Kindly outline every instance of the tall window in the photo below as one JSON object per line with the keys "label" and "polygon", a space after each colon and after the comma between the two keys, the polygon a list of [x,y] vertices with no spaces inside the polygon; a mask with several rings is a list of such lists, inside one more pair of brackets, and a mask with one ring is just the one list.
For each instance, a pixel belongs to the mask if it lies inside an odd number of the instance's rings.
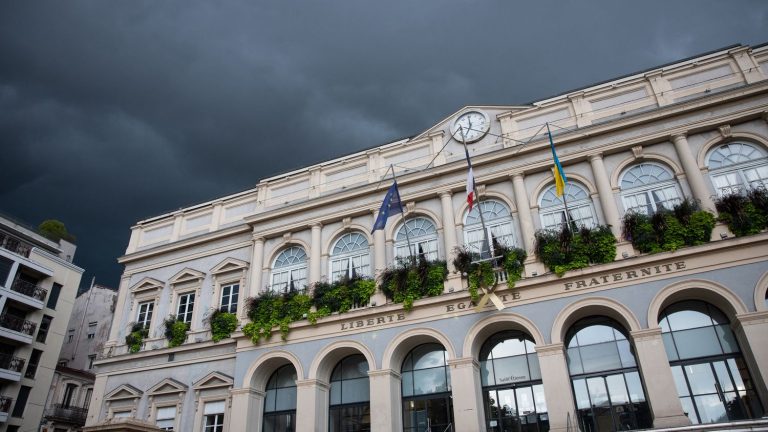
{"label": "tall window", "polygon": [[432,343],[417,346],[406,357],[402,367],[401,377],[403,412],[403,432],[420,432],[426,430],[443,431],[453,424],[453,415],[449,371],[447,365],[446,351],[441,345]]}
{"label": "tall window", "polygon": [[239,292],[239,283],[225,285],[221,287],[221,293],[220,310],[221,312],[236,313],[237,311]]}
{"label": "tall window", "polygon": [[581,320],[572,326],[567,335],[567,360],[574,393],[579,423],[583,432],[641,429],[653,427],[649,406],[645,396],[631,344],[627,339],[622,328],[615,321],[602,317],[594,317]]}
{"label": "tall window", "polygon": [[41,321],[39,329],[37,335],[36,340],[41,343],[45,343],[47,336],[53,317],[44,315]]}
{"label": "tall window", "polygon": [[741,142],[732,142],[717,147],[710,152],[707,159],[707,165],[709,169],[709,174],[718,196],[727,195],[733,193],[743,193],[746,189],[755,188],[768,188],[768,153],[762,148],[752,144]]}
{"label": "tall window", "polygon": [[223,432],[224,428],[224,421],[225,401],[216,401],[214,402],[206,402],[204,405],[204,432]]}
{"label": "tall window", "polygon": [[[438,256],[437,239],[438,241],[437,231],[433,222],[425,217],[415,217],[408,220],[397,229],[395,236],[395,252],[396,258],[422,257],[430,261],[437,260]],[[408,248],[408,240],[410,240],[411,249],[410,254]]]}
{"label": "tall window", "polygon": [[565,189],[565,203],[562,197],[557,197],[555,185],[550,186],[541,195],[539,204],[540,210],[540,216],[543,229],[552,229],[559,230],[566,224],[565,205],[567,203],[570,219],[574,223],[579,227],[585,227],[589,228],[595,226],[597,222],[589,193],[584,187],[573,181],[569,181]]}
{"label": "tall window", "polygon": [[66,384],[64,395],[62,399],[62,406],[66,408],[70,407],[72,403],[77,386],[78,385],[71,383]]}
{"label": "tall window", "polygon": [[677,303],[666,308],[661,315],[660,325],[662,329],[662,335],[683,409],[693,424],[723,422],[727,421],[761,417],[763,412],[751,378],[728,320],[720,310],[709,304],[696,300]]}
{"label": "tall window", "polygon": [[297,377],[295,369],[292,365],[285,365],[276,370],[269,379],[266,390],[264,413],[264,432],[295,432],[296,422],[296,381]]}
{"label": "tall window", "polygon": [[549,431],[549,423],[540,370],[534,343],[528,335],[518,331],[506,331],[494,335],[485,342],[480,351],[480,369],[484,398],[487,432],[515,431]]}
{"label": "tall window", "polygon": [[57,283],[53,283],[48,299],[46,307],[55,310],[63,285]]}
{"label": "tall window", "polygon": [[[484,234],[482,224],[484,220],[487,231],[487,238],[492,248],[494,239],[500,244],[506,246],[514,246],[515,244],[513,233],[512,220],[510,210],[506,205],[500,201],[489,199],[481,202],[465,215],[464,222],[464,236],[466,246],[472,251],[476,253],[481,253],[484,238]],[[482,221],[480,212],[482,210]]]}
{"label": "tall window", "polygon": [[657,163],[646,162],[635,165],[626,170],[621,176],[620,185],[624,206],[627,212],[632,211],[645,214],[650,214],[662,208],[670,210],[681,201],[681,195],[676,181],[670,170]]}
{"label": "tall window", "polygon": [[338,239],[332,249],[331,256],[331,280],[335,281],[345,277],[370,276],[370,257],[369,244],[367,239],[361,232],[352,232],[343,235]]}
{"label": "tall window", "polygon": [[87,339],[94,339],[97,327],[98,322],[90,322],[88,326],[87,337]]}
{"label": "tall window", "polygon": [[271,290],[277,292],[285,292],[291,290],[301,290],[305,288],[307,284],[307,256],[303,248],[296,246],[291,246],[280,253],[275,260],[272,269],[272,273]]}
{"label": "tall window", "polygon": [[[168,406],[166,407],[158,407],[156,413],[156,426],[161,429],[167,431],[173,431],[175,424],[176,406]],[[223,412],[222,415],[223,418]]]}
{"label": "tall window", "polygon": [[137,324],[141,325],[145,328],[149,328],[151,323],[154,305],[154,301],[145,302],[139,303],[138,307],[138,311],[136,320]]}
{"label": "tall window", "polygon": [[32,387],[26,386],[21,386],[19,390],[18,396],[15,402],[13,410],[11,416],[19,418],[23,417],[24,412],[26,407],[28,397]]}
{"label": "tall window", "polygon": [[181,321],[190,324],[192,320],[193,311],[194,309],[195,295],[194,291],[189,293],[181,294],[178,299],[177,317],[178,321]]}
{"label": "tall window", "polygon": [[335,366],[331,378],[329,424],[329,432],[339,432],[354,431],[365,432],[371,429],[369,395],[368,363],[363,355],[357,354],[345,358]]}

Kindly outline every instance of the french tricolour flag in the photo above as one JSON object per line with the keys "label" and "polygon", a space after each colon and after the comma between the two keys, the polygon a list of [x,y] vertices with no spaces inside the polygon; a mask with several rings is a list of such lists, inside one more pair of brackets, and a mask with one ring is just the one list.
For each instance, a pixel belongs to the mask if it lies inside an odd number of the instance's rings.
{"label": "french tricolour flag", "polygon": [[474,192],[475,188],[473,171],[469,154],[467,149],[465,145],[465,153],[468,165],[467,183],[466,186],[467,201],[470,212],[472,209],[476,198]]}

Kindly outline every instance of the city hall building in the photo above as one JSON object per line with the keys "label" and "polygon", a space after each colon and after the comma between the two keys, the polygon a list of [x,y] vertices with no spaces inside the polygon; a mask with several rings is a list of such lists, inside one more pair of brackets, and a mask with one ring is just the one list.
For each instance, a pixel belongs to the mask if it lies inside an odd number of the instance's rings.
{"label": "city hall building", "polygon": [[[465,107],[413,137],[259,181],[253,189],[138,222],[120,262],[125,266],[109,340],[99,360],[86,430],[265,431],[602,431],[689,426],[717,429],[768,429],[768,231],[738,235],[719,222],[706,243],[643,254],[622,235],[625,213],[649,214],[673,207],[688,197],[715,214],[719,197],[768,187],[768,46],[734,46],[524,105]],[[446,260],[447,274],[441,294],[415,299],[411,309],[376,290],[371,299],[345,312],[294,321],[257,343],[242,332],[250,321],[247,298],[319,287],[350,276],[374,278],[410,252],[425,260]],[[561,229],[565,205],[555,192],[548,123],[567,179],[567,206],[573,224],[583,227],[608,226],[616,241],[615,260],[554,274],[536,254],[536,232]],[[510,288],[499,274],[495,302],[471,302],[468,277],[453,264],[457,248],[476,249],[484,238],[527,251],[521,278]],[[371,231],[392,178],[395,171],[404,213],[392,212],[383,230]],[[229,337],[214,343],[210,323],[213,310],[237,314],[239,324]],[[169,317],[190,325],[182,344],[169,348],[164,321]],[[466,189],[468,168],[463,141],[471,158],[479,203],[469,210]],[[125,338],[145,328],[144,338]]]}

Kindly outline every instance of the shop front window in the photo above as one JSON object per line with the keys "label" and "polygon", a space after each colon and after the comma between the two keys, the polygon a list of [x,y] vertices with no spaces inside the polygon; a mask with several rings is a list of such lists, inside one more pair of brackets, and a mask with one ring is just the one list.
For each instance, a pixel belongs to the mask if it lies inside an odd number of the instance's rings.
{"label": "shop front window", "polygon": [[350,431],[367,432],[371,431],[370,406],[370,389],[368,375],[368,363],[363,355],[357,354],[345,358],[334,368],[331,378],[329,424],[329,432],[346,432]]}
{"label": "shop front window", "polygon": [[403,415],[403,432],[453,431],[453,414],[449,371],[447,366],[446,351],[441,345],[431,343],[417,346],[406,356],[402,368],[401,376]]}
{"label": "shop front window", "polygon": [[292,365],[285,365],[276,370],[269,379],[266,389],[264,412],[264,432],[295,432],[296,424],[296,401],[297,397],[296,384],[297,375],[295,369]]}

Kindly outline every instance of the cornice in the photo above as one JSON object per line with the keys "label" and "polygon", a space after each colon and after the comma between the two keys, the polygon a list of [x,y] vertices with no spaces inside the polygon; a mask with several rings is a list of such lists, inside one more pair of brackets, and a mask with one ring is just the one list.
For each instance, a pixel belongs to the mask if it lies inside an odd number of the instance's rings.
{"label": "cornice", "polygon": [[197,245],[240,234],[251,232],[252,228],[246,224],[242,224],[186,239],[153,247],[118,257],[118,263],[123,264],[161,254]]}
{"label": "cornice", "polygon": [[660,327],[654,327],[656,328],[643,329],[629,332],[635,342],[645,341],[656,340],[661,338],[662,331]]}

